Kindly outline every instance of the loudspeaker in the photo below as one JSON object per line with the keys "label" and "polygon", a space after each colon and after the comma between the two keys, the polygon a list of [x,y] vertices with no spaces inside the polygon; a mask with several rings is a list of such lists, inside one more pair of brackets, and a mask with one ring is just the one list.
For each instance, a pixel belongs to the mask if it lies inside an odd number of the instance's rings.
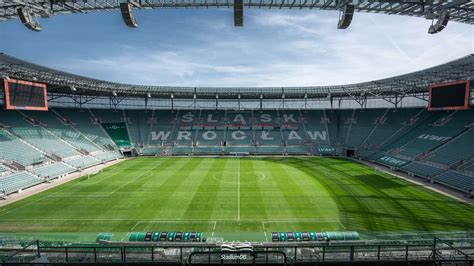
{"label": "loudspeaker", "polygon": [[243,0],[234,0],[234,26],[239,27],[243,26]]}
{"label": "loudspeaker", "polygon": [[17,9],[17,12],[21,22],[22,22],[24,26],[33,31],[41,31],[42,29],[38,22],[34,21],[33,22],[33,18],[28,9],[21,7]]}
{"label": "loudspeaker", "polygon": [[131,5],[128,1],[127,3],[120,3],[120,6],[122,17],[124,21],[127,26],[132,28],[136,28],[138,25],[135,18],[133,14],[132,3]]}
{"label": "loudspeaker", "polygon": [[434,34],[439,32],[443,30],[447,25],[449,21],[450,17],[450,15],[448,11],[446,10],[440,14],[436,23],[436,24],[430,26],[428,33],[430,34]]}
{"label": "loudspeaker", "polygon": [[349,27],[353,18],[354,11],[355,9],[354,5],[353,5],[348,4],[344,6],[342,10],[342,14],[340,16],[337,28],[340,29],[345,29]]}

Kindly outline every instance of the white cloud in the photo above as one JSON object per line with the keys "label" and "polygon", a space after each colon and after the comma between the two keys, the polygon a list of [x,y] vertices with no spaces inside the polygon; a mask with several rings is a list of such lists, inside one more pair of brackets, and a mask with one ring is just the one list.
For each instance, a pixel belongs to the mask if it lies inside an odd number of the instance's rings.
{"label": "white cloud", "polygon": [[109,51],[103,55],[92,59],[76,59],[62,62],[56,66],[72,72],[114,81],[143,84],[188,86],[293,86],[330,85],[360,82],[388,77],[418,70],[446,62],[474,52],[474,33],[472,26],[451,22],[444,31],[435,35],[426,34],[430,21],[419,18],[356,13],[353,23],[348,30],[336,30],[337,13],[318,11],[280,11],[248,10],[246,14],[246,20],[243,30],[225,26],[214,17],[204,18],[202,23],[215,26],[204,29],[192,28],[187,39],[178,41],[165,38],[158,40],[169,49],[149,47],[135,48],[129,44],[116,51]]}

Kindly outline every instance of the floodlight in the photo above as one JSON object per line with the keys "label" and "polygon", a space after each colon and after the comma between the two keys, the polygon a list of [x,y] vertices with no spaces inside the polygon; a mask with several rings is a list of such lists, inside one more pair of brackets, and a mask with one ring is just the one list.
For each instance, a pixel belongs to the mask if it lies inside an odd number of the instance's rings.
{"label": "floodlight", "polygon": [[243,0],[234,0],[234,25],[235,27],[239,27],[243,26]]}
{"label": "floodlight", "polygon": [[355,9],[354,5],[350,4],[346,4],[341,11],[339,20],[337,28],[340,29],[345,29],[349,27],[353,18],[354,11]]}
{"label": "floodlight", "polygon": [[127,1],[129,2],[121,3],[120,4],[120,8],[122,17],[125,23],[128,27],[135,28],[138,26],[137,22],[133,13],[133,6],[140,6],[137,4],[134,3],[136,2]]}
{"label": "floodlight", "polygon": [[445,10],[441,12],[436,23],[430,26],[429,29],[428,33],[430,34],[434,34],[442,31],[447,25],[450,18],[450,15],[448,11],[446,10]]}
{"label": "floodlight", "polygon": [[37,31],[37,32],[42,30],[41,26],[40,26],[39,22],[35,21],[32,15],[28,9],[24,7],[21,7],[17,9],[17,13],[20,20],[26,28],[27,28],[33,31]]}

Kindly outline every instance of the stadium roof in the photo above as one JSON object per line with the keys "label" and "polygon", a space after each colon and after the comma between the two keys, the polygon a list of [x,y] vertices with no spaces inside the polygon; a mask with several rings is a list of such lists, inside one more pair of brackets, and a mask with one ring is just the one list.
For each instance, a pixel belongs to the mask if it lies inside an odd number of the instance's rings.
{"label": "stadium roof", "polygon": [[[450,15],[450,20],[471,24],[474,24],[474,2],[470,0],[451,0],[447,1],[433,0],[403,0],[399,1],[389,0],[385,1],[351,0],[243,0],[244,8],[272,8],[279,9],[283,8],[294,9],[304,9],[339,10],[346,4],[353,4],[356,12],[366,12],[423,17],[430,19],[437,16],[442,11],[448,11]],[[17,9],[21,7],[27,7],[35,15],[47,18],[53,15],[73,13],[85,13],[93,11],[104,11],[119,10],[121,0],[72,1],[32,0],[17,0],[15,1],[0,1],[0,21],[5,20],[18,18]],[[169,8],[209,8],[211,7],[230,8],[234,6],[234,1],[224,0],[149,0],[145,1],[138,1],[142,9]]]}
{"label": "stadium roof", "polygon": [[0,76],[40,82],[48,84],[48,91],[60,93],[106,96],[117,94],[130,97],[177,98],[188,98],[211,99],[215,98],[232,99],[255,99],[264,98],[269,99],[290,98],[319,98],[331,96],[344,97],[361,97],[366,96],[382,98],[386,95],[398,95],[402,96],[427,92],[430,84],[459,80],[472,80],[474,75],[474,53],[444,64],[419,71],[394,77],[361,83],[331,86],[293,87],[220,87],[181,87],[136,85],[111,82],[80,76],[52,69],[27,62],[2,53],[0,53]]}

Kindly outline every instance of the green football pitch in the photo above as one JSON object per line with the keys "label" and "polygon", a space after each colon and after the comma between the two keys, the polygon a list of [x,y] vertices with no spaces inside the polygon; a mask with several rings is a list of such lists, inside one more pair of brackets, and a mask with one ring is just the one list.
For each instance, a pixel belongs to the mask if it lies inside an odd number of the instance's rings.
{"label": "green football pitch", "polygon": [[142,158],[128,160],[110,167],[95,175],[83,177],[30,197],[0,208],[0,234],[11,234],[17,237],[35,237],[50,239],[70,239],[93,240],[98,232],[111,232],[116,240],[126,239],[130,231],[201,231],[208,237],[245,241],[270,239],[272,231],[357,231],[364,237],[404,234],[470,231],[474,231],[474,206],[456,200],[415,184],[352,161],[332,158],[296,157],[193,158]]}

